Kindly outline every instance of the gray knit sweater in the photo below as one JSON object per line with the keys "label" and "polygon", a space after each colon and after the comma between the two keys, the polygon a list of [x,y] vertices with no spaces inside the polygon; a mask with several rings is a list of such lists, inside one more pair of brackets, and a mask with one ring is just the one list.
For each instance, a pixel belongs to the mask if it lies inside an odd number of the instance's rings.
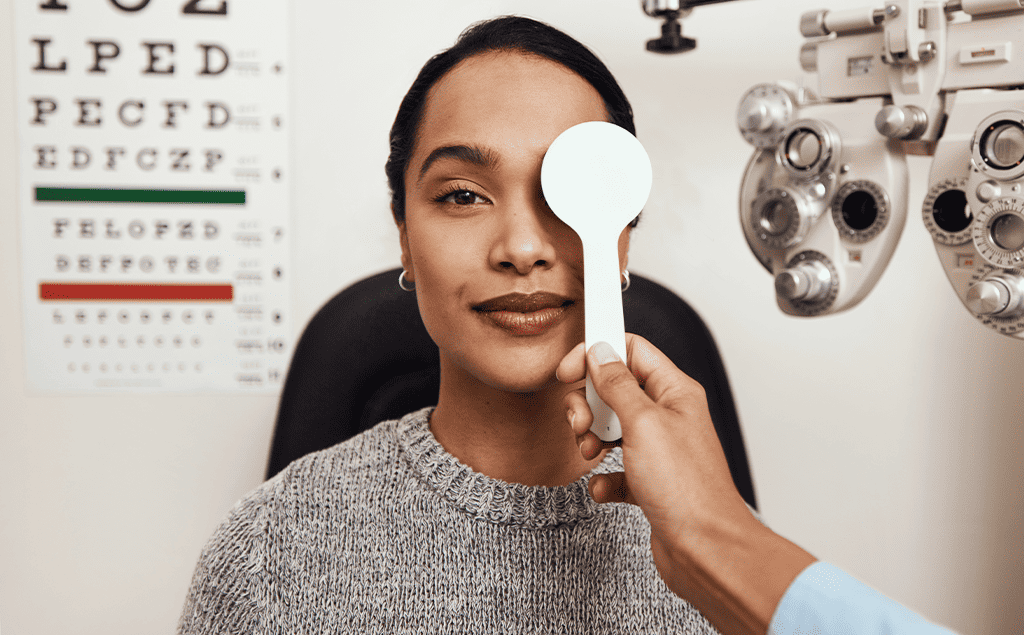
{"label": "gray knit sweater", "polygon": [[[565,487],[532,487],[500,481],[475,472],[443,449],[429,430],[429,408],[377,426],[330,449],[304,457],[239,501],[201,553],[179,625],[180,634],[430,633],[716,633],[703,616],[667,588],[654,567],[649,542],[651,528],[638,508],[624,504],[597,505],[587,494],[587,477]],[[620,449],[609,453],[593,473],[622,470]]]}

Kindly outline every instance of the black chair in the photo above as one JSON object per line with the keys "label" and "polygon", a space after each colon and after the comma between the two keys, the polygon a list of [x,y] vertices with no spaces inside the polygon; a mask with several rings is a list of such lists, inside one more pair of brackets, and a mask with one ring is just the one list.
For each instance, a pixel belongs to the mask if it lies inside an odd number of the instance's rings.
{"label": "black chair", "polygon": [[[269,479],[297,458],[340,442],[383,421],[396,418],[423,407],[436,404],[439,384],[438,350],[423,326],[414,294],[400,290],[397,283],[400,268],[365,278],[340,292],[319,310],[306,327],[296,348],[281,397],[267,471]],[[659,284],[633,273],[630,287],[623,295],[626,331],[642,335],[667,355],[680,369],[705,387],[711,416],[737,488],[747,503],[756,508],[754,490],[734,402],[718,349],[702,320],[680,297]]]}

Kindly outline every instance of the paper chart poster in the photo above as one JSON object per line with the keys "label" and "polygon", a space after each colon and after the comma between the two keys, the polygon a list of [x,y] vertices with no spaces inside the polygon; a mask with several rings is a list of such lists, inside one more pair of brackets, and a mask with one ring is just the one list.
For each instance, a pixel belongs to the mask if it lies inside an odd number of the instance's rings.
{"label": "paper chart poster", "polygon": [[27,377],[31,389],[46,391],[266,391],[280,389],[290,354],[288,233],[289,221],[288,3],[265,0],[18,0],[15,4],[15,32],[20,224]]}

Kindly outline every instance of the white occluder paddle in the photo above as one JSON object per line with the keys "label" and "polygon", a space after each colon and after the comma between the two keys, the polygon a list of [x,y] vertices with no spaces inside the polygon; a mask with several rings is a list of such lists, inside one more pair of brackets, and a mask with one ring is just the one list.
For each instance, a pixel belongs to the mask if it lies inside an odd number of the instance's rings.
{"label": "white occluder paddle", "polygon": [[[611,345],[622,360],[627,360],[618,252],[618,238],[629,222],[639,214],[648,199],[652,183],[652,170],[649,157],[640,142],[625,129],[607,122],[586,122],[572,127],[560,134],[549,147],[542,163],[541,182],[546,201],[555,214],[580,236],[583,246],[584,266],[585,344],[588,351],[595,342],[604,341]],[[588,374],[586,390],[587,400],[595,419],[591,429],[602,441],[615,441],[621,439],[621,427],[615,414],[599,397]]]}

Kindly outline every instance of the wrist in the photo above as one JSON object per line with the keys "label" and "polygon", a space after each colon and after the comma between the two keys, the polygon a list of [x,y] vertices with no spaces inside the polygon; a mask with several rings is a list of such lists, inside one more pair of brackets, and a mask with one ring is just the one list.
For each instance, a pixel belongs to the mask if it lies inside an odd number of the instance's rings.
{"label": "wrist", "polygon": [[726,635],[762,635],[766,632],[776,607],[791,583],[801,571],[816,560],[813,556],[795,544],[773,532],[758,521],[744,505],[742,509],[680,533],[667,549],[673,565],[665,580],[671,589],[696,607],[717,628]]}

